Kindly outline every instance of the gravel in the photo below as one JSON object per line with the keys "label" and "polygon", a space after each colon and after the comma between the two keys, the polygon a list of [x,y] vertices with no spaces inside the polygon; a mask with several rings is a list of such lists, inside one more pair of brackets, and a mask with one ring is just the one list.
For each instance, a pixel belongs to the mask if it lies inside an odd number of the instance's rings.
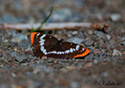
{"label": "gravel", "polygon": [[[85,21],[94,23],[97,22],[103,22],[109,24],[109,29],[106,31],[99,31],[91,29],[83,28],[75,30],[65,30],[67,29],[59,30],[54,30],[53,35],[59,38],[63,38],[68,41],[83,45],[90,50],[90,54],[85,57],[82,57],[74,59],[68,58],[70,59],[41,58],[37,57],[33,55],[29,37],[30,31],[17,31],[13,29],[11,30],[6,30],[0,29],[0,84],[0,88],[47,88],[93,88],[105,86],[110,88],[111,87],[117,87],[124,88],[125,80],[125,58],[124,60],[125,54],[125,41],[124,32],[125,24],[124,26],[125,20],[122,14],[125,14],[124,8],[124,0],[86,0],[88,1],[83,0],[75,1],[76,0],[71,1],[65,0],[58,0],[57,2],[53,1],[40,0],[36,1],[19,0],[15,2],[14,0],[6,1],[7,0],[2,0],[0,4],[0,24],[5,22],[10,23],[15,23],[22,22],[20,23],[29,22],[41,22],[46,16],[49,12],[49,7],[53,5],[59,5],[55,9],[52,17],[47,22],[61,22],[74,21],[81,22]],[[117,84],[111,85],[112,84],[105,85],[106,82],[114,82]],[[6,7],[9,6],[9,8]]]}

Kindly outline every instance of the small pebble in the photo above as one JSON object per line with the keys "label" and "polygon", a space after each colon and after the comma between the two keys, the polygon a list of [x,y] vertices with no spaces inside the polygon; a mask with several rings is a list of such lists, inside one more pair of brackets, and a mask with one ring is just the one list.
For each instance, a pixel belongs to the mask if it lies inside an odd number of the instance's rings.
{"label": "small pebble", "polygon": [[84,41],[83,40],[82,38],[72,37],[73,38],[69,38],[69,39],[65,41],[70,42],[78,44],[82,44],[80,43]]}
{"label": "small pebble", "polygon": [[14,35],[14,36],[11,40],[11,42],[14,42],[21,43],[21,41],[26,40],[28,41],[28,37],[25,35],[19,34],[18,34]]}
{"label": "small pebble", "polygon": [[95,31],[94,33],[99,37],[105,39],[107,39],[107,35],[104,33],[100,31]]}
{"label": "small pebble", "polygon": [[6,43],[9,41],[6,39],[3,41]]}
{"label": "small pebble", "polygon": [[73,30],[72,35],[74,35],[78,34],[78,31],[74,31]]}
{"label": "small pebble", "polygon": [[111,36],[107,34],[108,35],[106,35],[108,40],[112,39],[111,38]]}
{"label": "small pebble", "polygon": [[32,54],[32,48],[29,48],[25,49],[25,54],[26,54],[29,55],[27,54]]}
{"label": "small pebble", "polygon": [[121,52],[119,50],[115,49],[113,51],[113,56],[121,56]]}
{"label": "small pebble", "polygon": [[48,61],[49,63],[53,63],[55,62],[51,59],[49,59]]}
{"label": "small pebble", "polygon": [[106,50],[104,49],[100,50],[103,52],[99,54],[101,55],[101,56],[105,54]]}
{"label": "small pebble", "polygon": [[91,55],[87,55],[85,58],[85,61],[89,61],[94,59],[94,58],[93,54],[89,54]]}
{"label": "small pebble", "polygon": [[19,47],[26,48],[30,46],[28,40],[23,39],[21,42],[20,40]]}
{"label": "small pebble", "polygon": [[104,61],[104,58],[100,57],[96,57],[96,61],[97,60],[100,62]]}
{"label": "small pebble", "polygon": [[124,42],[123,40],[122,45],[125,45],[125,41]]}
{"label": "small pebble", "polygon": [[29,57],[27,57],[23,55],[18,55],[17,53],[13,52],[12,51],[11,56],[14,57],[18,62],[22,62],[28,58]]}
{"label": "small pebble", "polygon": [[92,65],[92,63],[87,63],[87,65],[86,63],[84,67],[86,68],[87,67],[91,67]]}
{"label": "small pebble", "polygon": [[125,55],[125,51],[123,51],[122,54]]}
{"label": "small pebble", "polygon": [[12,73],[12,77],[16,77],[16,74],[14,73]]}
{"label": "small pebble", "polygon": [[103,72],[103,74],[101,74],[105,77],[106,77],[110,74],[107,72]]}
{"label": "small pebble", "polygon": [[119,14],[112,14],[111,17],[112,22],[113,21],[117,21],[121,19],[121,15]]}
{"label": "small pebble", "polygon": [[70,85],[71,88],[79,88],[79,83],[77,82],[71,82]]}
{"label": "small pebble", "polygon": [[16,48],[14,48],[14,51],[17,52],[19,50]]}
{"label": "small pebble", "polygon": [[94,62],[96,64],[99,62],[95,59]]}
{"label": "small pebble", "polygon": [[66,67],[68,71],[72,71],[73,70],[77,68],[74,66],[66,66]]}
{"label": "small pebble", "polygon": [[122,40],[123,42],[125,39],[125,37],[123,37]]}
{"label": "small pebble", "polygon": [[92,35],[93,33],[90,29],[88,32],[89,35]]}
{"label": "small pebble", "polygon": [[93,40],[89,39],[90,40],[85,41],[85,45],[88,46],[92,46],[93,42],[94,44]]}
{"label": "small pebble", "polygon": [[40,69],[36,68],[33,70],[33,74],[38,74],[40,71]]}
{"label": "small pebble", "polygon": [[102,51],[98,49],[96,49],[92,52],[94,52],[94,54],[98,54],[102,53]]}
{"label": "small pebble", "polygon": [[99,41],[99,45],[97,46],[102,47],[104,46],[104,40],[100,39]]}
{"label": "small pebble", "polygon": [[74,37],[70,34],[67,34],[68,37]]}

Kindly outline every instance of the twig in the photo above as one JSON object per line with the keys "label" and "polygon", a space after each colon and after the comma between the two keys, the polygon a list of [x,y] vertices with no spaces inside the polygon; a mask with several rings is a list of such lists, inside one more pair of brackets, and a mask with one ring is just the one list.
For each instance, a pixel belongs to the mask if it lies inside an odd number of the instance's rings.
{"label": "twig", "polygon": [[[42,28],[39,30],[46,30],[44,31],[51,30],[56,30],[67,29],[71,29],[86,28],[91,28],[97,30],[101,30],[103,31],[107,30],[108,26],[108,24],[104,23],[96,23],[82,22],[70,22],[66,23],[67,22],[63,23],[47,23],[43,24]],[[29,23],[23,24],[11,24],[3,23],[5,24],[0,24],[0,29],[8,29],[23,30],[27,30],[25,29],[31,30],[33,26],[35,28],[36,28],[41,25],[39,24],[41,23],[31,24],[27,24]]]}

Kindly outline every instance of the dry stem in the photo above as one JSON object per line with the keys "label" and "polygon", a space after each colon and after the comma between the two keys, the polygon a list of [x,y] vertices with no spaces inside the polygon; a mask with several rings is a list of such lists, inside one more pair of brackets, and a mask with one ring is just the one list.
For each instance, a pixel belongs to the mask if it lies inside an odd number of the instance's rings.
{"label": "dry stem", "polygon": [[[108,24],[104,23],[96,23],[82,22],[70,22],[66,23],[47,23],[43,24],[42,28],[39,30],[56,30],[67,29],[71,29],[86,28],[90,28],[98,30],[103,30],[104,31],[108,28]],[[28,29],[29,31],[33,26],[33,28],[37,28],[40,24],[41,23],[27,24],[29,23],[23,24],[11,24],[3,23],[5,24],[0,24],[0,29],[11,29],[20,30],[24,30]]]}

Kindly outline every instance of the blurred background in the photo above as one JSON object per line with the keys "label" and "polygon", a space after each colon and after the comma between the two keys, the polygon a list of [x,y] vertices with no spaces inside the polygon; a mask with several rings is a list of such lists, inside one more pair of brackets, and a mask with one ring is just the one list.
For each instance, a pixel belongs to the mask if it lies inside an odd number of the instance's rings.
{"label": "blurred background", "polygon": [[108,21],[109,21],[110,18],[113,21],[118,21],[125,22],[125,18],[124,14],[125,14],[124,6],[125,2],[124,0],[0,0],[0,23],[6,22],[9,23],[15,23],[19,22],[23,23],[28,22],[40,22],[46,17],[49,12],[51,7],[55,7],[53,14],[49,20],[47,21],[49,22],[53,22],[70,21],[89,21],[94,22],[101,21],[99,22]]}
{"label": "blurred background", "polygon": [[55,7],[52,15],[47,22],[93,22],[91,23],[99,22],[97,23],[103,22],[108,24],[110,26],[106,32],[90,29],[85,28],[81,28],[76,30],[65,30],[67,29],[59,30],[55,30],[53,35],[59,38],[63,38],[72,42],[76,41],[80,44],[84,45],[90,49],[90,54],[82,59],[68,59],[40,58],[33,56],[29,37],[30,31],[25,30],[21,31],[13,30],[8,30],[0,29],[0,88],[42,88],[40,87],[47,88],[97,88],[97,83],[102,84],[100,83],[115,82],[115,84],[119,83],[120,85],[99,85],[99,87],[105,87],[112,88],[112,86],[115,88],[117,87],[122,88],[121,86],[124,88],[125,80],[125,39],[125,0],[0,0],[0,23],[35,23],[42,22],[45,18],[50,12],[51,7]]}

